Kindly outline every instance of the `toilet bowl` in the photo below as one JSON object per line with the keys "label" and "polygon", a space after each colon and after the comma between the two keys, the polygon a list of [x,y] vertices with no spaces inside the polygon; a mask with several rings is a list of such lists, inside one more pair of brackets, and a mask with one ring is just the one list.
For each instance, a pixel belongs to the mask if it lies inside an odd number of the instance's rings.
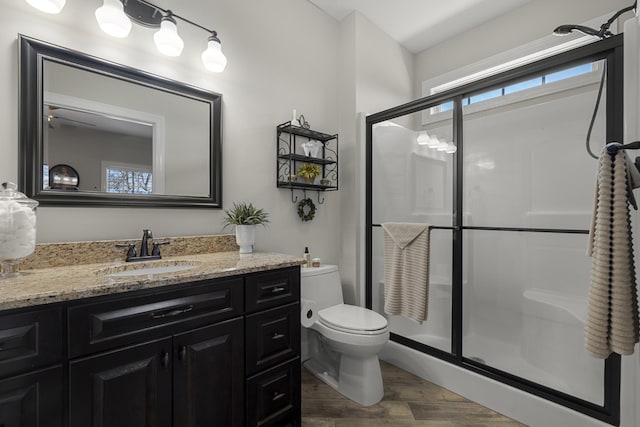
{"label": "toilet bowl", "polygon": [[303,364],[307,370],[348,398],[364,406],[370,406],[380,401],[384,393],[378,354],[389,339],[389,332],[386,318],[377,313],[362,307],[344,304],[338,270],[336,266],[327,265],[317,268],[303,268],[301,275],[301,298],[315,302],[317,309],[317,320],[306,331],[306,339],[303,339]]}

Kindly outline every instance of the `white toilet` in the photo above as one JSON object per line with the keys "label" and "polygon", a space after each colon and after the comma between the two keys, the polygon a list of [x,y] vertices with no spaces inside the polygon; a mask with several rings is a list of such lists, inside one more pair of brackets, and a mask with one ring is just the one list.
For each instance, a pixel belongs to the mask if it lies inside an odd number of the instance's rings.
{"label": "white toilet", "polygon": [[337,266],[325,265],[317,268],[301,268],[301,299],[315,302],[317,309],[317,320],[307,329],[303,328],[302,346],[303,366],[317,377],[348,398],[364,406],[370,406],[380,401],[384,393],[378,354],[390,337],[386,318],[375,312],[361,307],[344,304],[341,283]]}

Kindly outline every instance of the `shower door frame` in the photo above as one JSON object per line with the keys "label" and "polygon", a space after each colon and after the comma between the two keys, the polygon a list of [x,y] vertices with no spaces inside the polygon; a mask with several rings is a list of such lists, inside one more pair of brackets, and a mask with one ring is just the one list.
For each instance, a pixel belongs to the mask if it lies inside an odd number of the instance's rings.
{"label": "shower door frame", "polygon": [[604,362],[604,402],[602,406],[478,362],[463,356],[463,293],[462,284],[463,230],[481,230],[581,234],[587,234],[589,230],[463,226],[463,157],[464,149],[462,100],[470,94],[502,86],[506,83],[522,80],[533,75],[569,67],[588,61],[605,60],[607,72],[606,87],[606,141],[623,141],[623,34],[612,37],[513,69],[430,96],[418,99],[402,105],[373,114],[366,117],[365,192],[365,303],[367,308],[372,309],[372,243],[373,229],[381,226],[373,223],[373,125],[399,117],[425,110],[453,100],[453,141],[457,146],[453,164],[453,187],[452,226],[435,226],[431,228],[451,230],[453,235],[452,264],[452,320],[450,353],[418,342],[391,332],[391,340],[458,366],[501,382],[613,425],[620,425],[620,389],[621,357],[613,352]]}

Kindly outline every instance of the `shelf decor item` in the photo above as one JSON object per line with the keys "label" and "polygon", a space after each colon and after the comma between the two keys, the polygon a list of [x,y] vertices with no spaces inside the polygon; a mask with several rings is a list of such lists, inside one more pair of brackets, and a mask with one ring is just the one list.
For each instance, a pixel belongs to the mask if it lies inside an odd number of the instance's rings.
{"label": "shelf decor item", "polygon": [[265,226],[269,223],[268,214],[264,210],[254,207],[252,203],[234,203],[232,208],[224,211],[226,215],[224,222],[224,227],[231,225],[235,225],[236,241],[240,248],[239,253],[253,253],[253,245],[255,242],[255,230],[257,225],[261,225]]}
{"label": "shelf decor item", "polygon": [[310,198],[306,198],[301,200],[298,204],[298,215],[303,222],[314,220],[313,219],[316,212],[316,206]]}
{"label": "shelf decor item", "polygon": [[303,178],[304,182],[308,184],[313,184],[317,176],[320,175],[321,171],[320,167],[316,164],[306,163],[298,168],[297,175]]}

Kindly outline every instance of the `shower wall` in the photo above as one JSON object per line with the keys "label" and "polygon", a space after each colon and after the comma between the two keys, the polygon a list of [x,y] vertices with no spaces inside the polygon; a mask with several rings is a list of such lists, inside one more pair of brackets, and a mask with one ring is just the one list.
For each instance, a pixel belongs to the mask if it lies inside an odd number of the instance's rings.
{"label": "shower wall", "polygon": [[[486,366],[598,405],[604,404],[604,362],[585,355],[583,335],[591,260],[586,256],[587,234],[593,205],[596,163],[585,151],[585,135],[596,98],[600,63],[590,75],[491,101],[463,106],[463,194],[463,252],[458,264],[462,271],[462,357],[478,366]],[[401,118],[405,126],[398,120],[374,124],[372,146],[372,223],[417,222],[437,226],[431,232],[429,300],[429,318],[422,324],[397,316],[388,316],[392,332],[416,342],[451,353],[453,251],[454,165],[454,156],[417,143],[420,130],[452,142],[453,126],[451,114],[431,112],[447,110],[444,106]],[[382,228],[374,226],[372,230],[372,304],[375,311],[383,312],[384,261]],[[591,145],[597,153],[605,140],[604,103],[593,130]]]}

